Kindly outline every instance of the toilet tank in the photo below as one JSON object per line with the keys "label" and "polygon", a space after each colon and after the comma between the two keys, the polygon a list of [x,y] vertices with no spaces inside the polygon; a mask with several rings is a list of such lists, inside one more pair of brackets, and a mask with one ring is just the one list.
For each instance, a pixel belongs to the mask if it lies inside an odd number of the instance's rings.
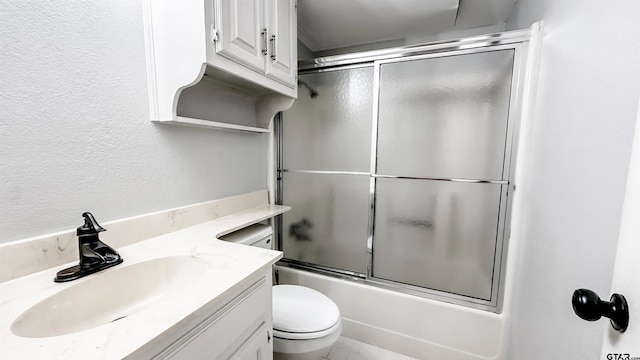
{"label": "toilet tank", "polygon": [[264,224],[255,224],[223,236],[218,239],[235,243],[268,249],[272,249],[272,236],[273,232],[271,226]]}

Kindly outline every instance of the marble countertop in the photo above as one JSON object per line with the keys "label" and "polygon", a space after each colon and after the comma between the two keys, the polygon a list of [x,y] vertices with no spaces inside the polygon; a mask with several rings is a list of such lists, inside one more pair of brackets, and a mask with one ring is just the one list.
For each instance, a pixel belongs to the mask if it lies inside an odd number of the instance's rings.
{"label": "marble countertop", "polygon": [[[220,236],[289,210],[287,206],[266,205],[244,211],[116,249],[124,260],[122,264],[84,278],[65,283],[54,283],[53,278],[58,271],[78,263],[65,264],[0,284],[0,359],[119,359],[128,357],[144,345],[148,344],[168,333],[175,332],[179,322],[190,317],[197,317],[199,312],[236,291],[240,283],[247,279],[259,276],[283,256],[280,252],[229,243],[216,239]],[[106,273],[153,259],[171,256],[187,256],[203,262],[208,269],[181,290],[152,303],[147,307],[120,320],[77,332],[59,336],[35,338],[19,337],[12,332],[11,327],[15,320],[24,312],[41,301],[66,289]],[[43,321],[42,327],[49,326]]]}

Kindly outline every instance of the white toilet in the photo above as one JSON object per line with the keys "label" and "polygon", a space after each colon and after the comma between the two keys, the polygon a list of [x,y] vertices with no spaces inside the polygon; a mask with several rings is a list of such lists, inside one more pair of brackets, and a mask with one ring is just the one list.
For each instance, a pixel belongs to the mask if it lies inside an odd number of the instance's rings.
{"label": "white toilet", "polygon": [[[342,330],[340,313],[336,304],[330,299],[318,291],[298,285],[273,285],[273,310],[274,360],[317,360],[324,356],[339,337]],[[223,240],[246,245],[272,249],[272,230],[270,226],[261,224],[256,224],[220,238]]]}

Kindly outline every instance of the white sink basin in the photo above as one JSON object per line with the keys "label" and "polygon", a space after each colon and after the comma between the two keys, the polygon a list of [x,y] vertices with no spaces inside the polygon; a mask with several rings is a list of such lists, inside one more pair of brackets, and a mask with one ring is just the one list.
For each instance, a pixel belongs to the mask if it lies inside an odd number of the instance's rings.
{"label": "white sink basin", "polygon": [[120,320],[136,313],[172,295],[179,294],[181,290],[196,283],[196,279],[209,268],[202,260],[188,256],[173,256],[150,260],[128,266],[124,264],[93,276],[93,277],[77,283],[47,298],[28,309],[13,322],[11,330],[15,335],[30,338],[39,338],[63,335],[86,330]]}

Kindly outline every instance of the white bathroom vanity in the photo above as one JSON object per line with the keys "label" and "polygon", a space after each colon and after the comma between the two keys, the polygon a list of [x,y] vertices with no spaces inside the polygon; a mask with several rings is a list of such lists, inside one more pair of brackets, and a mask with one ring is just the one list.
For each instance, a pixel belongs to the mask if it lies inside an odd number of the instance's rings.
{"label": "white bathroom vanity", "polygon": [[[264,204],[247,208],[226,203],[233,213],[207,222],[117,248],[125,263],[67,283],[53,283],[55,273],[69,264],[53,267],[0,284],[0,358],[95,359],[186,359],[270,359],[272,355],[271,274],[273,265],[282,255],[277,251],[244,246],[217,240],[221,236],[289,210],[289,207]],[[143,228],[150,219],[127,220]],[[165,218],[175,220],[175,212],[167,212]],[[212,206],[213,212],[223,213],[219,206]],[[33,240],[32,249],[43,245]],[[266,202],[266,192],[259,192],[263,197]]]}

